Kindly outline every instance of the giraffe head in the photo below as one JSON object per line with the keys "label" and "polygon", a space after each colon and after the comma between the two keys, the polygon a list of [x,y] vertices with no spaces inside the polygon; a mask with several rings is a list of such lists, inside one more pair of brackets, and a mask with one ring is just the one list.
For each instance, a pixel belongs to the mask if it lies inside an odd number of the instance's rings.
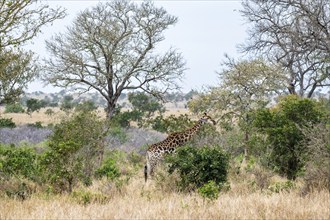
{"label": "giraffe head", "polygon": [[214,120],[209,116],[208,116],[206,112],[205,112],[203,116],[201,117],[199,121],[203,124],[207,123],[209,120],[213,123],[214,126],[216,124],[215,120]]}

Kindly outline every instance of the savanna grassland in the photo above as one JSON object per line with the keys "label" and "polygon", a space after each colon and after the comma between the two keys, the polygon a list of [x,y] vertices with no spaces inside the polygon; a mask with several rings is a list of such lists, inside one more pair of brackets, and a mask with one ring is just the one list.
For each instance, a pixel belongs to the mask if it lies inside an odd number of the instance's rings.
{"label": "savanna grassland", "polygon": [[[204,200],[198,193],[190,193],[190,194],[167,191],[161,188],[157,187],[155,183],[145,186],[142,175],[136,175],[127,185],[117,190],[112,184],[105,181],[94,182],[92,186],[88,188],[81,189],[80,192],[89,193],[91,201],[84,205],[84,200],[89,196],[83,197],[71,195],[58,195],[54,196],[50,195],[37,194],[24,201],[18,199],[2,198],[0,201],[0,214],[1,219],[329,219],[330,213],[330,196],[329,192],[325,191],[314,192],[304,196],[300,195],[299,190],[293,190],[276,193],[264,191],[253,190],[251,183],[246,182],[232,185],[232,189],[225,193],[221,193],[218,199],[213,201]],[[103,191],[102,195],[99,191]]]}
{"label": "savanna grassland", "polygon": [[[176,186],[178,174],[168,174],[164,167],[160,167],[155,177],[145,185],[143,174],[144,155],[142,150],[131,153],[120,150],[115,150],[110,153],[115,160],[119,175],[114,178],[96,178],[87,186],[81,183],[77,183],[71,192],[56,193],[51,186],[39,184],[27,179],[13,179],[4,180],[0,190],[0,219],[330,219],[330,193],[327,188],[319,187],[306,189],[306,184],[304,178],[298,178],[294,181],[289,180],[261,167],[257,164],[251,164],[243,171],[237,172],[238,163],[233,160],[230,165],[228,175],[228,182],[216,199],[209,199],[197,191],[183,192]],[[33,113],[32,117],[18,114],[3,114],[4,117],[10,117],[19,124],[24,124],[28,122],[19,120],[26,118],[30,124],[41,120],[44,124],[59,122],[57,117],[64,113],[58,112],[52,117],[46,116],[44,112]],[[136,146],[149,144],[165,137],[161,135],[156,137],[154,133],[148,133],[144,130],[138,130],[130,129],[128,139],[145,138],[138,143],[130,142],[126,145]],[[14,188],[19,190],[12,194],[7,192]],[[20,190],[24,191],[24,195],[20,195]],[[40,145],[45,145],[43,141]]]}

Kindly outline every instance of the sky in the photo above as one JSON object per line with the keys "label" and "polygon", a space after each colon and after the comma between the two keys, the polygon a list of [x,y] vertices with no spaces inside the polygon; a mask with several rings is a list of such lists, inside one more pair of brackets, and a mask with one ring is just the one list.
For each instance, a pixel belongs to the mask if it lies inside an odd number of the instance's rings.
{"label": "sky", "polygon": [[[224,53],[235,58],[241,56],[237,51],[237,45],[243,43],[247,37],[246,28],[247,26],[239,12],[241,8],[241,1],[237,0],[187,1],[189,0],[179,1],[173,0],[169,1],[159,0],[154,2],[156,6],[160,6],[166,9],[169,14],[178,17],[178,23],[170,28],[164,33],[165,39],[158,49],[165,52],[171,47],[176,49],[181,52],[186,62],[186,69],[184,79],[180,85],[183,92],[188,92],[193,89],[199,91],[208,86],[213,86],[219,83],[217,72],[221,71],[221,63],[224,59]],[[49,56],[45,48],[45,40],[49,39],[56,33],[64,32],[67,26],[70,26],[77,14],[87,8],[95,6],[100,1],[85,1],[81,0],[69,1],[59,1],[51,0],[46,2],[52,7],[61,6],[67,9],[68,16],[63,19],[55,21],[53,24],[43,28],[42,33],[34,39],[32,43],[26,47],[34,52],[41,58]],[[51,86],[44,86],[44,83],[38,81],[31,83],[28,87],[28,92],[38,91],[49,92],[54,92],[62,90],[64,88],[55,88]]]}

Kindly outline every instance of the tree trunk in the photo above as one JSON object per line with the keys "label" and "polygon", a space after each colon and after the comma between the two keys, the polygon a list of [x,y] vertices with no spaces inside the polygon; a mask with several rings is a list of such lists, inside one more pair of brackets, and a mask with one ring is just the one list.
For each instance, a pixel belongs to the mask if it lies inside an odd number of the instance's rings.
{"label": "tree trunk", "polygon": [[116,104],[115,102],[108,102],[106,109],[106,115],[107,119],[112,119],[115,114],[116,108],[115,110]]}
{"label": "tree trunk", "polygon": [[248,157],[248,143],[247,145],[249,138],[249,134],[247,130],[245,132],[244,148],[244,152],[243,159],[241,163],[240,170],[240,172],[244,172],[246,170]]}

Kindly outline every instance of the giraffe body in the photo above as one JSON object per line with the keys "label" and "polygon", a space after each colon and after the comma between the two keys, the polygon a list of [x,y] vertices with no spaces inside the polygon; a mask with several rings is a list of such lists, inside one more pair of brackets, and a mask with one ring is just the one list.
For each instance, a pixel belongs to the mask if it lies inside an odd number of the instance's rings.
{"label": "giraffe body", "polygon": [[146,163],[144,172],[145,174],[145,181],[147,181],[148,177],[153,175],[156,165],[163,159],[165,154],[170,154],[175,152],[176,148],[182,146],[192,138],[198,131],[202,126],[204,124],[209,120],[211,120],[214,125],[215,121],[209,116],[205,113],[204,112],[204,116],[191,128],[184,131],[180,132],[171,133],[166,139],[160,142],[151,145],[148,149],[146,155],[146,159],[147,163]]}

